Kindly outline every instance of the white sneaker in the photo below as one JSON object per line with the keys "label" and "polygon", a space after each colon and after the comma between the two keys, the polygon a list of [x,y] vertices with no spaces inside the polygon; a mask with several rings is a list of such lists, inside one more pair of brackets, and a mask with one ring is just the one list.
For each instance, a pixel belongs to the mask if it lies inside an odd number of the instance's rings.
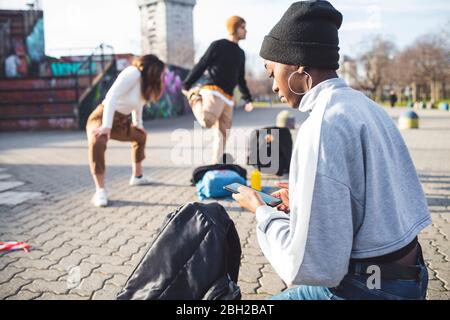
{"label": "white sneaker", "polygon": [[92,203],[97,207],[106,207],[108,203],[107,194],[105,189],[98,189],[92,198]]}
{"label": "white sneaker", "polygon": [[142,176],[139,178],[132,176],[130,179],[129,184],[132,186],[139,186],[152,184],[152,181],[149,179],[143,176]]}

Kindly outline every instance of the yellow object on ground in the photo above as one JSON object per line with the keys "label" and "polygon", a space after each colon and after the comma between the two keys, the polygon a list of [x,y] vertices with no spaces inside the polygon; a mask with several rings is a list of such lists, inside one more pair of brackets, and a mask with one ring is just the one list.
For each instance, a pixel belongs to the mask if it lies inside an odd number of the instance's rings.
{"label": "yellow object on ground", "polygon": [[251,172],[250,182],[253,189],[260,191],[262,190],[261,178],[261,174],[259,170],[256,169]]}

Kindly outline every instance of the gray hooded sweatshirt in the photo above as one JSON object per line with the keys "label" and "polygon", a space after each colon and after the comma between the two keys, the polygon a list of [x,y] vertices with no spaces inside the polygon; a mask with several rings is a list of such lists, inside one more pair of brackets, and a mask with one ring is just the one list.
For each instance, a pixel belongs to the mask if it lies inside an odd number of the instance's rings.
{"label": "gray hooded sweatshirt", "polygon": [[364,258],[381,256],[400,249],[412,241],[420,231],[431,223],[426,200],[413,163],[403,139],[394,122],[382,108],[361,93],[347,86],[344,80],[338,78],[326,80],[313,88],[302,98],[299,111],[310,111],[310,116],[302,125],[298,133],[291,162],[289,186],[290,200],[290,215],[267,206],[260,206],[256,211],[258,241],[263,252],[281,278],[288,284],[299,284],[332,287],[337,286],[347,272],[350,258]]}

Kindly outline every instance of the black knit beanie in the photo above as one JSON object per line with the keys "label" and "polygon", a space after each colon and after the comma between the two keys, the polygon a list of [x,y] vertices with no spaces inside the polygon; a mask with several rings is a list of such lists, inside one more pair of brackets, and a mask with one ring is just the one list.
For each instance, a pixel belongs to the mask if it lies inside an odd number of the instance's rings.
{"label": "black knit beanie", "polygon": [[289,65],[299,65],[324,69],[330,69],[337,70],[339,67],[339,47],[338,30],[342,23],[342,14],[338,11],[327,1],[318,0],[316,1],[300,1],[292,4],[279,21],[264,39],[260,52],[260,56],[265,59]]}

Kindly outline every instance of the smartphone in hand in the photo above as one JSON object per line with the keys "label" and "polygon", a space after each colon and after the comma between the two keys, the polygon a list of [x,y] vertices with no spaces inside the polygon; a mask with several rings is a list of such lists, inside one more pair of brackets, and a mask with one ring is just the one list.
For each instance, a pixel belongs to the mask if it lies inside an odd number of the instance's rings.
{"label": "smartphone in hand", "polygon": [[[282,203],[282,200],[280,199],[265,193],[255,190],[261,197],[264,202],[268,205],[272,207],[275,207]],[[224,185],[224,189],[233,193],[239,193],[238,190],[239,187],[244,185],[237,183],[232,183],[232,184],[225,186]]]}

